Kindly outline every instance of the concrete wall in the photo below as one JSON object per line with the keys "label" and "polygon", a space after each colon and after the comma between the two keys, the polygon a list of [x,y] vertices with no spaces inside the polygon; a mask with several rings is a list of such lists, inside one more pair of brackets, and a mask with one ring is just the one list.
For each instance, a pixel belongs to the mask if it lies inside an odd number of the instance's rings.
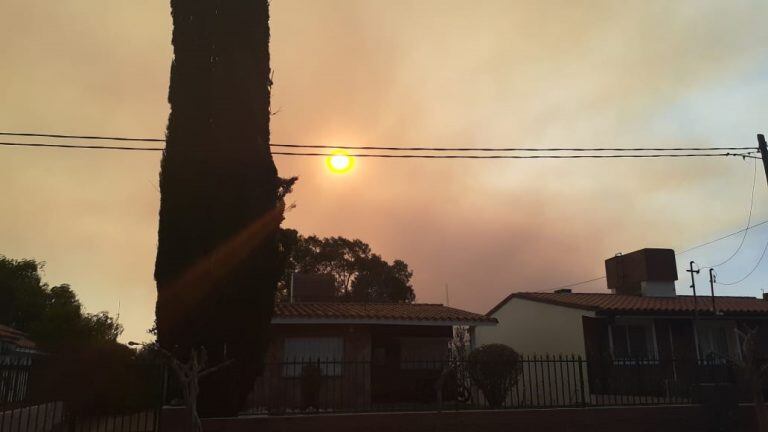
{"label": "concrete wall", "polygon": [[569,308],[517,298],[512,298],[500,309],[494,313],[493,317],[498,319],[499,323],[494,327],[478,327],[474,330],[475,346],[479,346],[491,343],[502,343],[510,346],[523,355],[542,354],[577,354],[585,357],[584,336],[582,326],[582,316],[594,316],[593,312]]}
{"label": "concrete wall", "polygon": [[[202,422],[206,432],[245,432],[249,431],[272,432],[324,431],[345,432],[475,432],[535,431],[540,432],[696,432],[727,429],[712,429],[718,420],[711,409],[690,405],[678,406],[528,410],[445,412],[352,414],[338,415],[265,417],[218,419],[207,419]],[[742,406],[736,410],[734,418],[727,420],[731,429],[746,432],[756,431],[753,406]],[[177,414],[176,423],[166,414],[161,425],[161,432],[182,432]]]}

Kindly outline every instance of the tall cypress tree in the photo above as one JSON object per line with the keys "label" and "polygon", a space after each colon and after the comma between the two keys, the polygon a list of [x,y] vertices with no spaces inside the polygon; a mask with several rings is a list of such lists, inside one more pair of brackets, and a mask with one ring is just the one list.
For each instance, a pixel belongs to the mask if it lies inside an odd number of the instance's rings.
{"label": "tall cypress tree", "polygon": [[157,314],[158,342],[182,361],[195,349],[206,348],[211,366],[226,361],[232,362],[201,381],[198,407],[201,417],[236,415],[252,386],[265,352],[276,287],[282,271],[277,235],[282,217],[282,197],[292,183],[279,180],[270,150],[270,110],[269,17],[268,0],[171,0],[174,51],[169,92],[171,110],[168,122],[166,147],[161,164],[160,184],[161,200],[155,277],[158,291]]}

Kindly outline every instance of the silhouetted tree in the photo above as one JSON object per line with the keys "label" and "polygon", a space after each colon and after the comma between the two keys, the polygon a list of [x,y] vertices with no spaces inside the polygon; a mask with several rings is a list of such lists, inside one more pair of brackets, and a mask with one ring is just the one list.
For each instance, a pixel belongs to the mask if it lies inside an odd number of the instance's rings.
{"label": "silhouetted tree", "polygon": [[42,283],[39,271],[45,264],[30,259],[16,260],[0,256],[0,323],[9,325],[20,330],[28,332],[33,324],[39,322],[45,312],[47,299],[47,285]]}
{"label": "silhouetted tree", "polygon": [[15,260],[0,256],[0,324],[9,325],[28,334],[37,345],[37,349],[46,354],[34,357],[30,393],[32,399],[65,401],[69,410],[88,412],[123,412],[143,409],[159,402],[161,370],[153,364],[140,365],[133,350],[116,341],[124,328],[106,312],[86,313],[75,291],[67,284],[50,287],[40,278],[43,264],[31,259]]}
{"label": "silhouetted tree", "polygon": [[416,296],[410,283],[412,272],[404,261],[396,260],[391,264],[373,252],[368,244],[358,239],[349,239],[342,237],[321,238],[316,236],[303,236],[293,229],[283,229],[281,235],[282,246],[289,252],[288,263],[281,284],[282,298],[286,298],[291,272],[326,274],[332,275],[336,284],[337,294],[340,299],[362,302],[413,302]]}
{"label": "silhouetted tree", "polygon": [[764,388],[768,378],[768,362],[765,361],[765,354],[759,347],[759,327],[746,327],[736,330],[740,349],[741,355],[733,360],[744,381],[751,392],[753,398],[756,421],[759,432],[768,432],[768,410],[765,404]]}
{"label": "silhouetted tree", "polygon": [[50,287],[42,281],[40,274],[43,264],[31,259],[15,260],[0,256],[0,324],[5,324],[29,334],[42,350],[54,353],[68,353],[74,348],[85,349],[96,344],[105,343],[115,343],[124,328],[106,312],[85,313],[76,293],[66,284]]}
{"label": "silhouetted tree", "polygon": [[256,376],[265,351],[276,286],[283,272],[277,229],[283,217],[283,195],[289,191],[294,180],[280,181],[269,148],[270,89],[269,42],[269,13],[267,0],[231,0],[220,2],[205,0],[171,0],[174,51],[169,92],[170,112],[167,129],[166,147],[161,164],[160,184],[161,198],[155,277],[158,291],[157,314],[158,343],[183,363],[196,350],[205,349],[211,365],[228,362],[229,366],[218,370],[201,381],[198,407],[202,416],[225,416],[237,414]]}

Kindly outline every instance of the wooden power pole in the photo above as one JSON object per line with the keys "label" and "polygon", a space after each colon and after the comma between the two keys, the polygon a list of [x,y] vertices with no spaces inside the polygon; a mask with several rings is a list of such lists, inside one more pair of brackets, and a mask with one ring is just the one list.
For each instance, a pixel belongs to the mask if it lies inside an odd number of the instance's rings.
{"label": "wooden power pole", "polygon": [[768,147],[766,144],[766,140],[764,134],[758,134],[757,136],[759,149],[764,167],[766,175],[766,179],[768,182]]}

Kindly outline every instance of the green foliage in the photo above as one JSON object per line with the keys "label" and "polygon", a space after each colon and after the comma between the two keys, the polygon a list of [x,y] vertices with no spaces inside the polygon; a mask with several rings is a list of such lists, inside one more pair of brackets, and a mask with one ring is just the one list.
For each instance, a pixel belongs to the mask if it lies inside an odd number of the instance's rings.
{"label": "green foliage", "polygon": [[64,400],[71,410],[91,413],[136,411],[158,402],[161,378],[156,358],[137,356],[133,350],[116,341],[123,329],[107,312],[85,313],[76,293],[66,284],[50,287],[41,278],[42,263],[30,259],[16,260],[0,256],[0,322],[26,332],[45,354],[34,358],[31,385],[31,397],[43,400]]}
{"label": "green foliage", "polygon": [[322,238],[315,236],[302,236],[296,230],[284,229],[281,233],[281,246],[287,252],[289,257],[280,287],[283,298],[293,272],[324,274],[331,274],[336,282],[337,294],[341,299],[363,302],[413,302],[416,296],[410,283],[412,272],[404,261],[396,260],[391,264],[384,260],[380,255],[373,253],[369,245],[358,239],[349,239],[342,237],[332,237]]}
{"label": "green foliage", "polygon": [[231,416],[237,414],[250,391],[266,352],[276,289],[283,272],[284,261],[279,249],[278,234],[284,208],[283,198],[295,180],[279,179],[270,148],[270,101],[271,90],[269,0],[212,2],[203,1],[171,0],[173,57],[168,98],[170,109],[159,183],[161,196],[158,226],[158,245],[155,269],[158,295],[156,310],[158,343],[182,362],[194,351],[205,347],[212,365],[234,360],[232,366],[201,379],[198,406],[201,416]]}
{"label": "green foliage", "polygon": [[54,353],[72,349],[72,347],[107,342],[115,343],[124,328],[105,312],[86,314],[75,292],[66,284],[50,287],[43,282],[40,273],[44,265],[32,259],[16,260],[0,256],[0,322],[25,332],[44,350]]}
{"label": "green foliage", "polygon": [[109,413],[124,413],[135,412],[159,405],[161,395],[163,378],[162,363],[138,361],[135,351],[121,344],[101,342],[85,346],[71,347],[65,355],[40,357],[34,363],[31,397],[43,400],[63,400],[71,412],[92,414]]}
{"label": "green foliage", "polygon": [[477,348],[469,353],[467,365],[469,376],[482,392],[490,407],[495,408],[502,407],[509,392],[516,384],[521,371],[521,359],[519,354],[509,346],[501,344],[488,344]]}
{"label": "green foliage", "polygon": [[45,265],[29,259],[21,260],[10,259],[0,255],[0,322],[22,330],[29,329],[33,323],[41,322],[48,299],[48,286],[42,283],[39,272]]}

